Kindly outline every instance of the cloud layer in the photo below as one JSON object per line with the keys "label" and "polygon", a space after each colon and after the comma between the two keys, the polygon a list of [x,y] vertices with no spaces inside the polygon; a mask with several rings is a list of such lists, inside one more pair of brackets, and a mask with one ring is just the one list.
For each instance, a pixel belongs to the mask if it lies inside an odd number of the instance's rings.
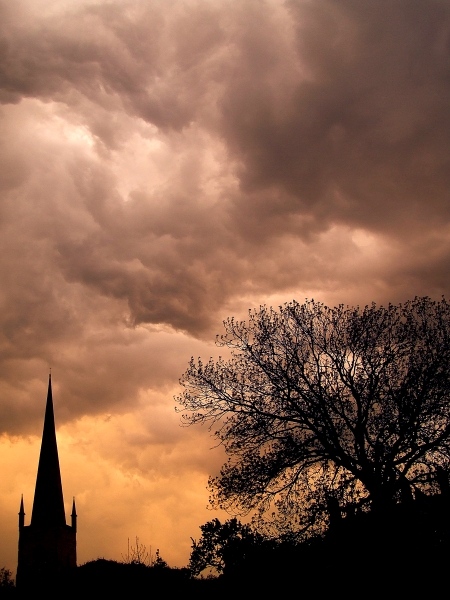
{"label": "cloud layer", "polygon": [[[209,450],[208,433],[183,430],[173,409],[173,396],[190,356],[215,354],[214,338],[226,316],[245,317],[247,308],[309,297],[331,304],[401,301],[416,295],[442,296],[449,293],[450,247],[450,7],[447,1],[329,0],[76,0],[0,0],[0,322],[0,443],[4,460],[15,467],[2,485],[2,527],[9,542],[0,561],[15,569],[15,520],[21,493],[27,488],[30,513],[48,369],[54,373],[56,414],[70,470],[71,495],[80,495],[80,536],[84,514],[92,540],[81,542],[83,562],[113,549],[118,560],[127,544],[101,523],[100,508],[110,503],[122,538],[127,527],[148,529],[128,533],[145,539],[156,521],[166,524],[155,529],[162,556],[170,563],[187,564],[190,538],[198,535],[197,527],[212,516],[205,511],[206,476],[220,467],[221,455]],[[188,506],[191,518],[176,526],[170,516]],[[96,435],[106,435],[104,444],[97,446]]]}

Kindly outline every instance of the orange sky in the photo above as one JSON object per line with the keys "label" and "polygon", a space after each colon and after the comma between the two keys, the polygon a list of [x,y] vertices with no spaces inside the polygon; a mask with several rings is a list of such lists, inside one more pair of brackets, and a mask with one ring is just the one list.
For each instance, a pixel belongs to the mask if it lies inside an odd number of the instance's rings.
{"label": "orange sky", "polygon": [[218,355],[214,340],[227,316],[245,317],[249,308],[311,298],[331,305],[400,302],[417,295],[448,296],[450,265],[450,4],[445,0],[151,0],[0,0],[0,280],[0,447],[3,469],[0,486],[0,565],[16,571],[19,498],[23,494],[29,524],[50,366],[65,500],[69,514],[73,495],[78,503],[78,563],[101,557],[121,560],[136,537],[174,567],[188,564],[191,538],[199,537],[199,526],[219,514],[208,511],[207,476],[216,474],[225,458],[206,430],[182,428],[174,408],[179,379],[191,357]]}

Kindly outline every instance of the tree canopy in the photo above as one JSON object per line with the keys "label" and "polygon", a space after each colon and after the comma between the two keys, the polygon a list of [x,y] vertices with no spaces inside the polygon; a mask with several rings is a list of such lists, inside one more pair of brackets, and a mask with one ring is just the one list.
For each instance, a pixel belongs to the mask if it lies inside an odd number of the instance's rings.
{"label": "tree canopy", "polygon": [[214,506],[236,511],[240,514],[257,509],[263,514],[270,508],[281,526],[305,532],[326,527],[333,513],[383,510],[390,506],[411,501],[420,494],[434,494],[447,486],[450,454],[450,304],[443,298],[437,302],[425,296],[396,305],[379,306],[374,303],[363,308],[340,305],[332,308],[313,300],[287,303],[277,309],[264,306],[249,312],[248,320],[240,321],[230,318],[224,321],[225,334],[217,337],[217,345],[230,349],[230,358],[206,361],[192,359],[180,382],[183,389],[177,399],[184,424],[206,424],[229,455],[218,476],[210,478],[211,501]]}
{"label": "tree canopy", "polygon": [[198,575],[209,568],[219,574],[225,574],[235,571],[243,566],[255,552],[265,541],[263,537],[252,529],[249,525],[240,523],[236,518],[232,518],[223,523],[216,518],[200,527],[202,534],[199,541],[192,539],[192,548],[190,557],[189,568],[194,575]]}

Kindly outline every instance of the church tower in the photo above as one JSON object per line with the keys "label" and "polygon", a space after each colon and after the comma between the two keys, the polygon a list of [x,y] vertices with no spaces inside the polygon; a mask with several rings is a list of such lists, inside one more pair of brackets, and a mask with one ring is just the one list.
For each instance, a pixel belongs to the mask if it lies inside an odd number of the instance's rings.
{"label": "church tower", "polygon": [[66,525],[61,477],[57,445],[52,394],[51,375],[49,375],[48,389],[41,446],[30,526],[26,526],[23,496],[20,503],[19,518],[19,541],[16,583],[18,589],[35,589],[41,586],[50,587],[58,582],[76,566],[76,538],[77,518],[74,498],[72,506],[71,525]]}

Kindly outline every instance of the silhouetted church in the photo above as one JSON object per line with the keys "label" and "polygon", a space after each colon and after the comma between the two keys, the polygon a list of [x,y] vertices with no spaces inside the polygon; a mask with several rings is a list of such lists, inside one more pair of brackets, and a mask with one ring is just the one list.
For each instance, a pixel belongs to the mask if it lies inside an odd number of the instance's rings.
{"label": "silhouetted church", "polygon": [[24,589],[31,586],[35,589],[41,583],[54,583],[76,566],[76,541],[77,519],[74,498],[72,508],[71,525],[66,524],[61,477],[56,436],[52,394],[51,375],[49,375],[48,389],[41,446],[30,526],[26,526],[23,496],[20,503],[19,524],[18,563],[16,579],[17,588]]}

